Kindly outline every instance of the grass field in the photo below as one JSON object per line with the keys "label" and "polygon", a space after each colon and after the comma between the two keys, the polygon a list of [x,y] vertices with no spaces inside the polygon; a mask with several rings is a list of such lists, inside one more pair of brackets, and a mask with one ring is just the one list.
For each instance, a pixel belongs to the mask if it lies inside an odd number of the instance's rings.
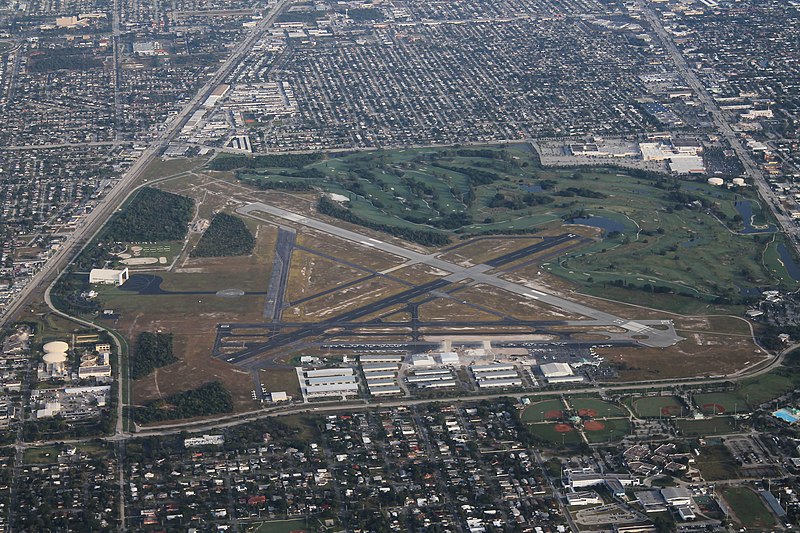
{"label": "grass field", "polygon": [[677,426],[683,436],[705,436],[730,433],[736,430],[735,422],[733,417],[721,416],[718,416],[706,419],[690,420],[681,419],[676,421]]}
{"label": "grass field", "polygon": [[569,398],[569,403],[580,416],[586,416],[595,418],[614,417],[626,416],[627,413],[615,405],[611,403],[598,399],[590,398]]}
{"label": "grass field", "polygon": [[581,443],[579,432],[574,429],[568,432],[563,433],[556,431],[554,423],[539,423],[529,424],[528,428],[534,436],[544,441],[554,444],[560,444],[569,445]]}
{"label": "grass field", "polygon": [[629,434],[631,427],[628,419],[618,418],[606,419],[601,422],[605,427],[599,430],[591,431],[586,427],[585,434],[588,440],[593,443],[602,442],[606,442],[618,440]]}
{"label": "grass field", "polygon": [[757,530],[764,530],[775,525],[775,519],[764,503],[759,495],[746,487],[725,487],[721,491],[724,498],[728,503],[740,523],[745,527]]}
{"label": "grass field", "polygon": [[564,409],[563,401],[558,400],[546,400],[533,403],[526,407],[521,416],[522,421],[528,423],[542,422],[549,419],[556,419],[555,412],[561,413]]}
{"label": "grass field", "polygon": [[61,448],[54,446],[47,446],[45,447],[38,447],[26,449],[23,454],[23,462],[26,464],[54,464],[58,462],[58,456]]}
{"label": "grass field", "polygon": [[656,418],[660,417],[679,416],[685,409],[681,402],[674,396],[650,396],[648,397],[639,397],[632,400],[631,404],[636,414],[642,417],[649,417]]}
{"label": "grass field", "polygon": [[786,367],[782,367],[760,376],[741,381],[736,392],[739,397],[750,407],[755,408],[762,404],[800,387],[800,373],[793,371]]}
{"label": "grass field", "polygon": [[705,481],[713,481],[738,478],[740,474],[739,466],[725,446],[721,444],[713,444],[700,448],[700,455],[696,459],[696,465]]}
{"label": "grass field", "polygon": [[257,525],[247,526],[245,530],[248,533],[287,533],[303,531],[309,533],[316,531],[312,521],[308,522],[305,520],[280,520],[276,521],[263,522]]}
{"label": "grass field", "polygon": [[720,392],[716,393],[710,393],[694,395],[693,400],[700,411],[706,414],[718,415],[740,413],[747,411],[747,406],[740,395],[733,393]]}

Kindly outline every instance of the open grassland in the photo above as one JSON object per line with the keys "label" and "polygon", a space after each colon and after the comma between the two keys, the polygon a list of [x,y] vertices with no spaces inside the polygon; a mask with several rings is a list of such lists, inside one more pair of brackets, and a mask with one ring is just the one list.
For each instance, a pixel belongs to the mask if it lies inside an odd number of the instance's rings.
{"label": "open grassland", "polygon": [[477,307],[461,302],[471,302],[471,300],[463,300],[459,299],[464,295],[458,293],[458,300],[447,298],[437,298],[420,306],[419,309],[419,318],[424,321],[463,322],[478,321],[489,322],[498,320],[502,317],[484,311]]}
{"label": "open grassland", "polygon": [[506,290],[481,284],[476,284],[458,291],[455,295],[460,299],[479,304],[509,317],[526,320],[580,320],[586,317],[564,311],[557,307],[512,293]]}
{"label": "open grassland", "polygon": [[696,459],[696,466],[699,470],[705,481],[715,481],[729,479],[735,479],[740,476],[740,472],[738,464],[725,446],[721,444],[711,444],[700,448],[700,454]]}
{"label": "open grassland", "polygon": [[401,292],[407,288],[406,286],[383,277],[373,277],[333,292],[321,296],[312,300],[285,309],[283,315],[284,320],[303,322],[316,322],[329,319],[348,311],[360,308],[379,301],[391,295]]}
{"label": "open grassland", "polygon": [[758,349],[750,338],[716,334],[695,333],[683,336],[687,339],[674,346],[664,349],[614,347],[597,349],[598,354],[604,356],[607,362],[617,365],[619,372],[618,381],[649,380],[700,376],[712,373],[716,375],[727,375],[756,364],[764,359],[765,355]]}
{"label": "open grassland", "polygon": [[301,250],[295,250],[292,255],[285,297],[286,301],[293,302],[302,298],[307,298],[326,290],[332,289],[345,283],[370,275],[363,271],[335,261]]}
{"label": "open grassland", "polygon": [[693,398],[694,403],[699,410],[705,414],[716,415],[741,413],[747,411],[747,406],[737,394],[721,392],[716,393],[696,394]]}
{"label": "open grassland", "polygon": [[570,425],[544,422],[546,423],[534,423],[527,426],[528,430],[537,438],[548,443],[558,445],[570,445],[579,444],[581,440],[579,432]]}
{"label": "open grassland", "polygon": [[743,526],[749,529],[759,530],[763,531],[775,525],[775,520],[773,516],[762,500],[760,496],[747,487],[726,487],[721,489],[722,495],[729,505],[736,516],[737,521]]}

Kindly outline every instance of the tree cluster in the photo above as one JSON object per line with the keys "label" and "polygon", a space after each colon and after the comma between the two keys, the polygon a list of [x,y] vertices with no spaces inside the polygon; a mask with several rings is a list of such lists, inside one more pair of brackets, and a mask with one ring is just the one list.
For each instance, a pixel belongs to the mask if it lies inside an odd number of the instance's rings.
{"label": "tree cluster", "polygon": [[161,241],[178,240],[184,239],[188,231],[188,225],[193,216],[194,201],[190,198],[147,187],[140,190],[123,211],[113,218],[105,235],[106,239],[118,242]]}
{"label": "tree cluster", "polygon": [[135,418],[139,423],[148,423],[226,413],[233,411],[233,400],[229,391],[218,381],[214,381],[195,389],[182,392],[172,395],[163,400],[154,401],[142,407],[136,407],[134,412]]}
{"label": "tree cluster", "polygon": [[134,356],[130,360],[129,366],[131,379],[138,379],[147,375],[157,368],[170,364],[178,360],[173,356],[173,334],[143,332],[138,335]]}
{"label": "tree cluster", "polygon": [[214,257],[247,255],[252,253],[255,243],[255,238],[242,220],[235,216],[220,212],[216,214],[195,248],[190,254],[194,257]]}

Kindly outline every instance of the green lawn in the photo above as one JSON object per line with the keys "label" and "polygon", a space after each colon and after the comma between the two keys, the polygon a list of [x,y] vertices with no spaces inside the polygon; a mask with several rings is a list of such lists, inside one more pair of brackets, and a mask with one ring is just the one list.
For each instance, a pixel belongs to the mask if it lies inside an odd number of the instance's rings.
{"label": "green lawn", "polygon": [[693,420],[680,419],[676,421],[676,425],[684,436],[706,436],[730,433],[736,430],[735,422],[733,417],[721,416],[711,417],[713,418]]}
{"label": "green lawn", "polygon": [[[556,411],[563,412],[564,408],[563,402],[559,400],[546,400],[544,401],[534,402],[525,408],[521,416],[522,421],[527,423],[542,422],[548,419],[547,414],[555,414]],[[554,416],[548,418],[555,418]]]}
{"label": "green lawn", "polygon": [[542,440],[557,445],[561,444],[568,445],[577,444],[581,441],[579,433],[573,429],[571,431],[564,433],[556,432],[554,423],[536,423],[527,425],[529,430],[533,435]]}
{"label": "green lawn", "polygon": [[739,394],[723,392],[714,393],[698,394],[694,395],[693,400],[695,404],[703,413],[708,414],[715,415],[740,413],[748,411],[746,404]]}
{"label": "green lawn", "polygon": [[651,396],[647,397],[642,397],[634,398],[631,403],[632,407],[639,416],[656,418],[660,417],[679,416],[686,410],[677,397],[673,396]]}
{"label": "green lawn", "polygon": [[569,398],[569,402],[573,409],[580,414],[580,410],[588,410],[592,412],[580,416],[590,416],[595,418],[614,417],[626,416],[628,414],[617,406],[611,403],[599,399],[589,398]]}
{"label": "green lawn", "polygon": [[593,443],[602,442],[606,442],[618,440],[629,434],[631,426],[627,419],[619,418],[609,419],[600,421],[606,428],[594,431],[585,430],[585,434],[588,440]]}
{"label": "green lawn", "polygon": [[764,503],[759,495],[746,487],[726,487],[721,490],[723,496],[730,506],[740,523],[745,527],[759,530],[763,530],[775,525],[775,519]]}

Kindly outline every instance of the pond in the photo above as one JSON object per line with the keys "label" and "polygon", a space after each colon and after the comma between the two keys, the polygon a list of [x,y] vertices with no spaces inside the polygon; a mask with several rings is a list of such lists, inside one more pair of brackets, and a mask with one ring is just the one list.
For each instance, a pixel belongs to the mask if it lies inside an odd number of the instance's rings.
{"label": "pond", "polygon": [[775,226],[771,225],[764,227],[755,227],[752,225],[753,211],[752,201],[746,200],[744,201],[738,201],[734,203],[734,206],[743,221],[744,228],[740,233],[744,234],[761,233],[771,233],[776,231]]}
{"label": "pond", "polygon": [[789,275],[796,281],[800,281],[800,268],[795,261],[790,251],[784,243],[780,243],[777,247],[781,262],[783,263]]}
{"label": "pond", "polygon": [[598,216],[589,216],[591,217],[575,218],[572,219],[568,222],[572,224],[577,224],[600,228],[600,229],[604,230],[604,234],[611,232],[619,232],[621,233],[625,231],[625,226],[621,223],[606,217]]}

